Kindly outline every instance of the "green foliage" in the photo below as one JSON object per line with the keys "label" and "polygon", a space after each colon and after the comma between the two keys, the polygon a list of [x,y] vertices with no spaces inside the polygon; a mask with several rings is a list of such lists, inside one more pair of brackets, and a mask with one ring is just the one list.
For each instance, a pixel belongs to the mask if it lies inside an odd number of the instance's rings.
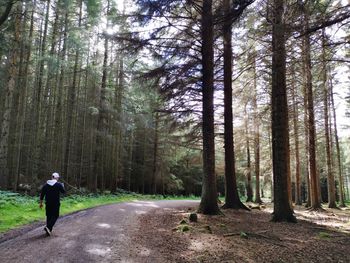
{"label": "green foliage", "polygon": [[248,238],[248,236],[245,232],[241,231],[240,233],[240,237],[246,239]]}
{"label": "green foliage", "polygon": [[192,194],[196,195],[200,195],[202,182],[202,176],[203,172],[201,163],[197,161],[200,157],[200,152],[186,149],[185,148],[184,152],[178,151],[179,153],[176,154],[180,155],[177,160],[175,159],[171,160],[170,167],[170,173],[180,180],[181,180],[182,184],[178,186],[182,186],[182,193],[186,195]]}
{"label": "green foliage", "polygon": [[187,221],[184,219],[183,219],[180,221],[180,225],[187,224]]}
{"label": "green foliage", "polygon": [[182,224],[180,225],[176,228],[178,232],[186,232],[190,231],[190,226],[189,226],[186,224]]}
{"label": "green foliage", "polygon": [[325,232],[319,232],[319,236],[318,234],[319,238],[323,238],[327,239],[331,237],[331,235],[329,233]]}
{"label": "green foliage", "polygon": [[85,5],[86,3],[87,10],[89,17],[89,21],[91,24],[95,24],[98,20],[99,14],[100,16],[101,8],[101,1],[99,0],[84,0]]}
{"label": "green foliage", "polygon": [[184,225],[181,227],[181,231],[184,232],[186,232],[190,230],[190,227],[188,225]]}

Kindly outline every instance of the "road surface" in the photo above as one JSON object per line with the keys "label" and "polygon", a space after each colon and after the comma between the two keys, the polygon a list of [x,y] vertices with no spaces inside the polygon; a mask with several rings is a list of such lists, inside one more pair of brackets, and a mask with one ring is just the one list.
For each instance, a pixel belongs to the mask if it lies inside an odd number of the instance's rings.
{"label": "road surface", "polygon": [[47,237],[43,230],[44,225],[34,227],[28,231],[22,231],[21,235],[7,240],[0,243],[0,263],[14,262],[18,263],[23,262],[31,262],[36,263],[45,262],[53,262],[57,263],[64,262],[148,262],[146,258],[131,249],[133,245],[131,241],[132,230],[138,229],[139,220],[138,219],[140,215],[154,211],[154,209],[174,209],[182,207],[195,207],[199,203],[196,201],[174,201],[139,201],[115,204],[102,206],[82,211],[59,218],[55,226],[51,237]]}

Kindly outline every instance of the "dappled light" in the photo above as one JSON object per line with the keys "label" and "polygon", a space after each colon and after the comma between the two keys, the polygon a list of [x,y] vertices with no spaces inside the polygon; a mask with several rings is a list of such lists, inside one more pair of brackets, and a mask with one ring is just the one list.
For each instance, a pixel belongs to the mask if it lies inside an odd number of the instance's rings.
{"label": "dappled light", "polygon": [[110,224],[102,223],[97,223],[97,225],[98,227],[107,229],[111,228],[111,225]]}
{"label": "dappled light", "polygon": [[103,256],[104,257],[108,255],[110,253],[111,249],[108,247],[102,245],[96,244],[88,244],[86,247],[86,251],[89,253],[99,256]]}
{"label": "dappled light", "polygon": [[149,207],[158,208],[159,206],[153,202],[147,201],[135,201],[135,203],[130,203],[131,206],[140,207]]}

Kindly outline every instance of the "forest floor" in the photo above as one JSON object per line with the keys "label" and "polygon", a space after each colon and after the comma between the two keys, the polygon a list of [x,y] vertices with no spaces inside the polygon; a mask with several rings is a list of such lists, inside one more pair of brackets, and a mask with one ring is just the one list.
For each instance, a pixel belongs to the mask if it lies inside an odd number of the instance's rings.
{"label": "forest floor", "polygon": [[270,222],[272,210],[271,204],[249,211],[222,210],[224,214],[217,216],[210,216],[198,215],[198,223],[189,222],[188,217],[192,210],[190,209],[161,211],[156,209],[153,213],[143,215],[140,219],[139,228],[134,236],[133,243],[138,245],[142,251],[147,251],[151,260],[146,262],[278,262],[350,262],[350,208],[340,210],[336,209],[326,209],[321,212],[309,211],[300,205],[294,208],[298,223],[276,223]]}
{"label": "forest floor", "polygon": [[178,262],[314,262],[350,262],[350,209],[343,210],[327,209],[322,212],[311,212],[302,207],[295,207],[298,223],[270,223],[272,209],[271,205],[265,205],[251,211],[222,210],[224,214],[217,216],[210,216],[198,215],[198,222],[194,223],[189,222],[188,218],[190,213],[194,212],[198,205],[198,201],[175,200],[177,201],[139,201],[107,205],[85,210],[61,217],[58,221],[51,237],[46,237],[43,230],[43,221],[16,229],[0,235],[0,258],[2,263],[13,262],[143,262],[151,263]]}

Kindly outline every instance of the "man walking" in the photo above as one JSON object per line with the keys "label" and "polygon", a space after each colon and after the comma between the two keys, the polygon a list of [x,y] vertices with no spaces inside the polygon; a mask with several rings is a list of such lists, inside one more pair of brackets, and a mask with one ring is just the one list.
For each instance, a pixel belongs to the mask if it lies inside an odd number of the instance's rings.
{"label": "man walking", "polygon": [[47,181],[47,182],[42,188],[40,196],[40,203],[39,207],[42,208],[43,206],[43,200],[45,196],[45,200],[46,216],[47,218],[46,222],[46,226],[44,229],[47,235],[50,236],[54,225],[59,216],[60,202],[60,193],[65,193],[64,185],[58,182],[59,176],[60,175],[56,172],[52,174],[52,179]]}

